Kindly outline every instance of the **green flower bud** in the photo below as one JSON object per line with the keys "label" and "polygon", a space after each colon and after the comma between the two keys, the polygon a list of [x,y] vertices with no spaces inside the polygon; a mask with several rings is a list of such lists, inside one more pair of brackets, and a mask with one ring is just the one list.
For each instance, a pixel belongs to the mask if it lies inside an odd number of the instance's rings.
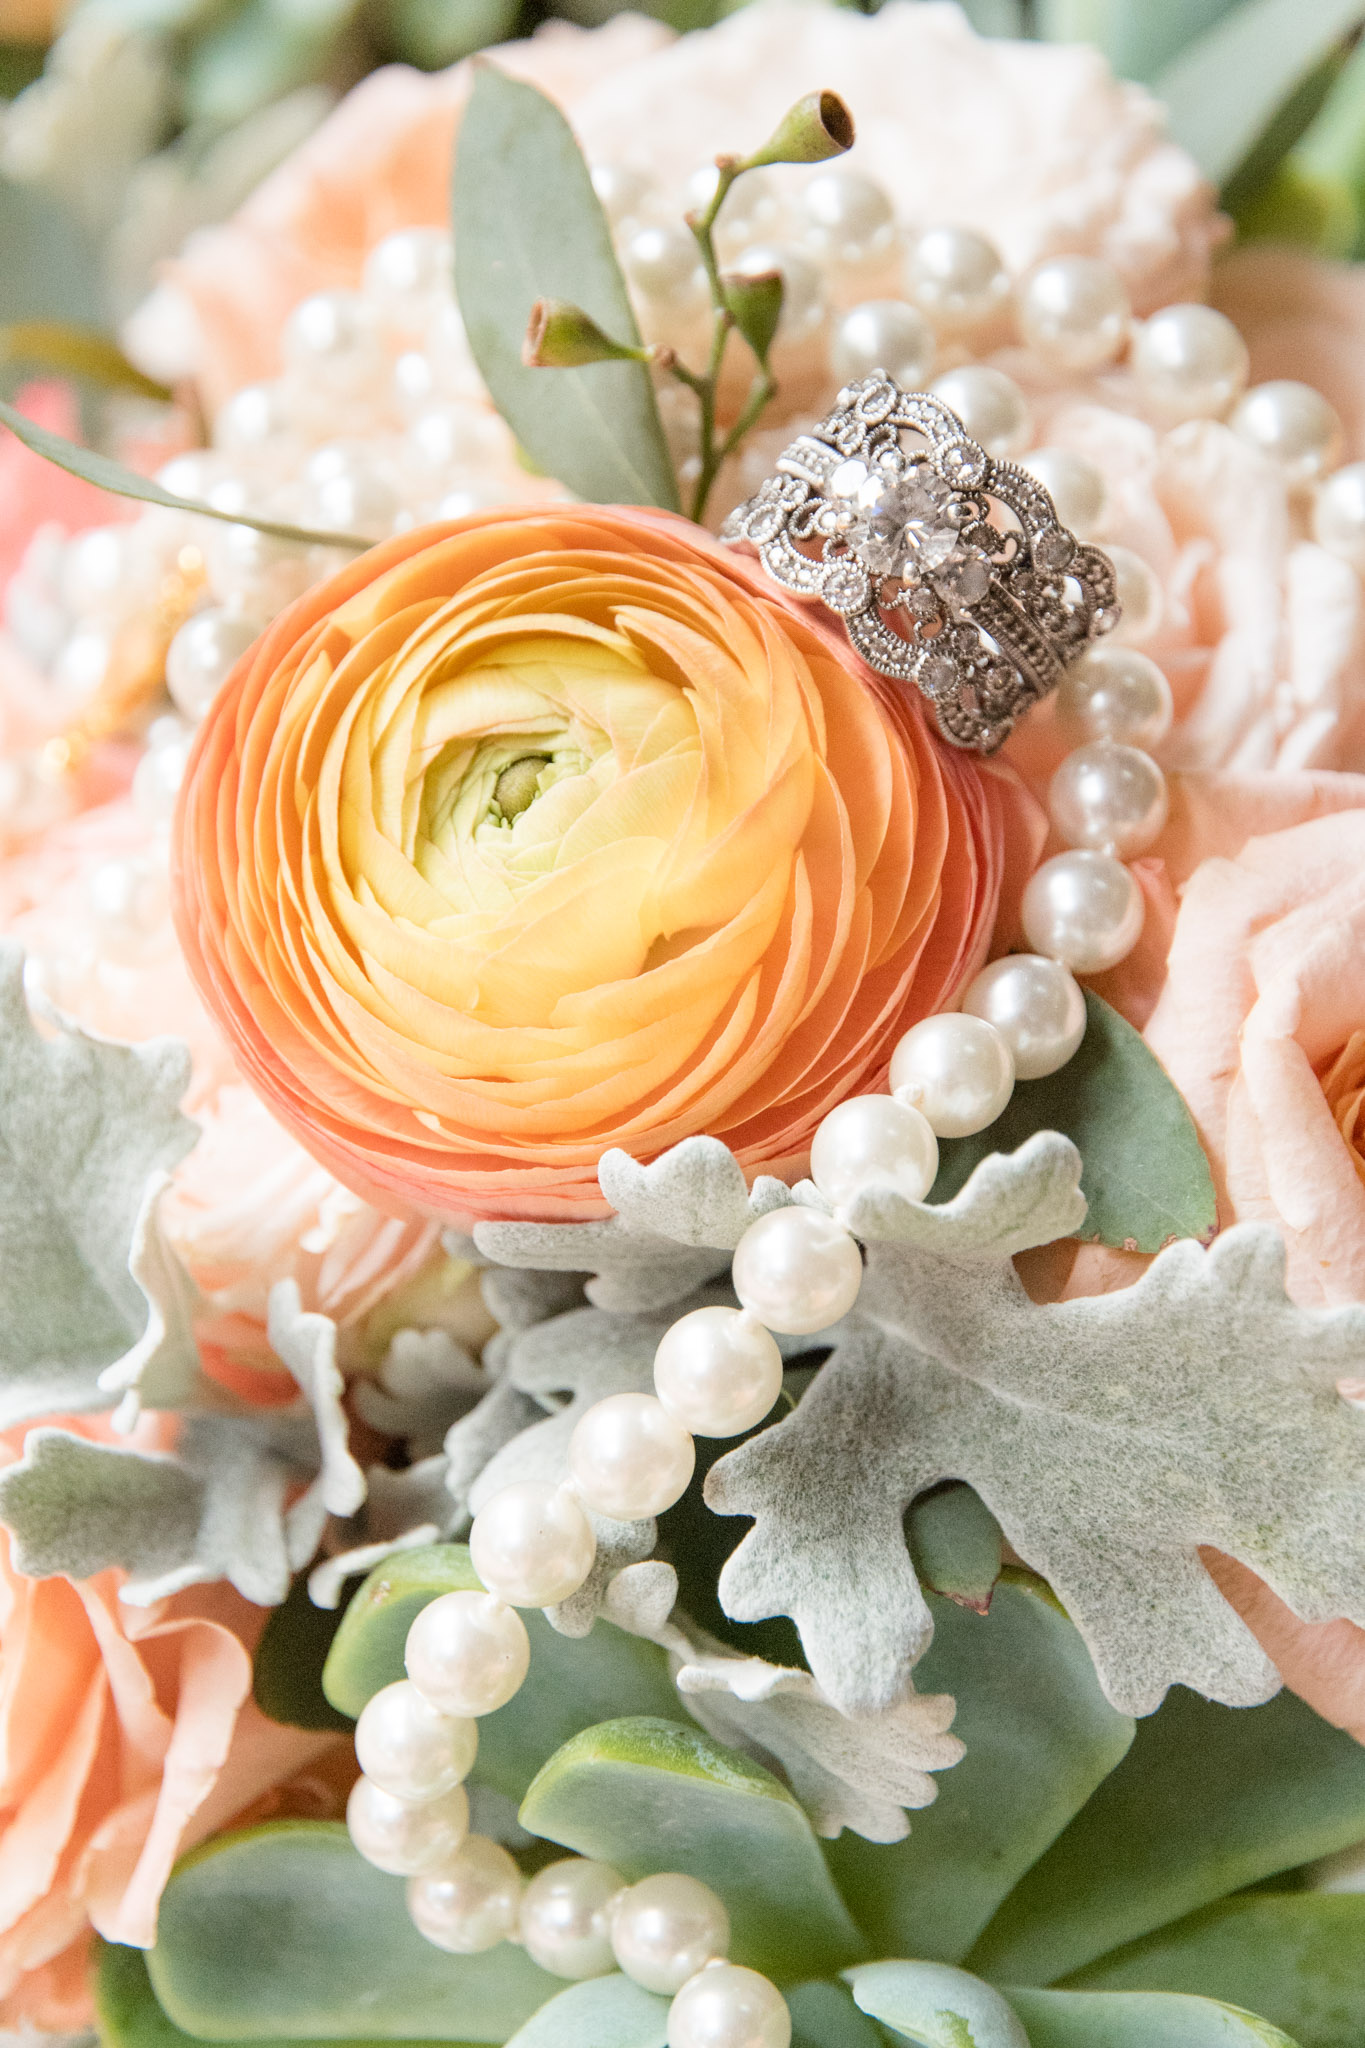
{"label": "green flower bud", "polygon": [[780,272],[775,270],[751,275],[728,274],[722,278],[724,301],[738,331],[761,363],[765,363],[777,329],[783,303],[784,283]]}
{"label": "green flower bud", "polygon": [[857,137],[853,118],[845,102],[833,92],[825,91],[805,95],[786,114],[766,144],[736,166],[741,171],[771,164],[821,162],[848,152]]}
{"label": "green flower bud", "polygon": [[533,306],[522,351],[523,362],[529,367],[578,367],[603,361],[650,361],[650,352],[640,347],[619,343],[604,333],[584,310],[571,303],[553,299],[541,299]]}

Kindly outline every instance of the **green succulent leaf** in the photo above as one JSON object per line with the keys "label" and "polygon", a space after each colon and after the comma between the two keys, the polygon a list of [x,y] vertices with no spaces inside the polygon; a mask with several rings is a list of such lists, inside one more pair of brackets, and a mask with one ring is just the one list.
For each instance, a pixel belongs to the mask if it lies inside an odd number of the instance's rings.
{"label": "green succulent leaf", "polygon": [[915,1813],[910,1835],[899,1843],[874,1844],[847,1832],[825,1850],[837,1882],[874,1949],[959,1963],[1002,1901],[1125,1756],[1135,1724],[1104,1700],[1082,1638],[1038,1580],[1011,1571],[997,1587],[988,1616],[979,1616],[943,1598],[931,1598],[934,1638],[915,1674],[923,1690],[952,1692],[958,1702],[953,1729],[967,1745],[965,1758],[940,1776],[935,1804]]}
{"label": "green succulent leaf", "polygon": [[667,2048],[669,1999],[651,1994],[625,1976],[617,1974],[574,1985],[558,1994],[518,2031],[506,2048]]}
{"label": "green succulent leaf", "polygon": [[561,1988],[561,1981],[538,1969],[520,1948],[507,1943],[474,1956],[452,1956],[419,1936],[407,1912],[403,1881],[378,1872],[360,1858],[341,1824],[288,1821],[216,1837],[179,1863],[161,1900],[157,1945],[147,1958],[155,1998],[174,2025],[201,2038],[226,2042],[356,2038],[502,2043]]}
{"label": "green succulent leaf", "polygon": [[970,1138],[945,1141],[940,1148],[940,1171],[929,1199],[940,1204],[958,1194],[979,1162],[992,1152],[1011,1152],[1037,1131],[1057,1131],[1074,1141],[1082,1157],[1081,1189],[1089,1207],[1077,1234],[1082,1240],[1151,1253],[1176,1237],[1210,1238],[1217,1224],[1216,1199],[1209,1167],[1184,1100],[1139,1034],[1103,1000],[1087,989],[1088,1030],[1075,1056],[1055,1076],[1018,1083],[1005,1113],[984,1132]]}
{"label": "green succulent leaf", "polygon": [[[162,2011],[151,1984],[144,1950],[100,1942],[97,1947],[94,1994],[99,2036],[103,2048],[188,2048],[199,2039],[179,2029]],[[332,2048],[372,2048],[370,2040],[335,2040]],[[294,2041],[275,2039],[268,2048],[297,2048]],[[430,2041],[412,2041],[408,2048],[436,2048]],[[472,2044],[456,2044],[453,2048],[474,2048]],[[452,2044],[442,2043],[440,2048],[451,2048]]]}
{"label": "green succulent leaf", "polygon": [[[1076,1986],[1113,1993],[1141,1990],[1177,1994],[1197,1992],[1264,2015],[1303,2048],[1358,2048],[1365,2035],[1365,1893],[1263,1892],[1225,1900],[1103,1958],[1068,1981]],[[1248,2041],[1279,2044],[1284,2037],[1268,2025],[1264,2034],[1250,2033]],[[1179,2036],[1180,2048],[1200,2048],[1198,2035]]]}
{"label": "green succulent leaf", "polygon": [[520,355],[532,308],[540,299],[561,299],[580,307],[607,333],[636,346],[641,339],[605,220],[580,150],[563,115],[536,89],[483,64],[460,127],[453,196],[457,294],[471,350],[497,407],[534,463],[588,501],[678,508],[677,486],[663,433],[650,372],[642,363],[610,361],[572,370],[527,369]]}
{"label": "green succulent leaf", "polygon": [[322,1692],[322,1676],[326,1660],[344,1617],[344,1610],[319,1608],[310,1598],[306,1574],[295,1580],[285,1601],[271,1612],[254,1654],[253,1694],[257,1705],[270,1719],[289,1726],[349,1733],[354,1718],[338,1711]]}
{"label": "green succulent leaf", "polygon": [[[523,1615],[533,1647],[530,1679],[506,1706],[481,1719],[479,1752],[472,1778],[519,1800],[541,1766],[574,1734],[624,1710],[639,1714],[676,1714],[677,1702],[662,1649],[601,1620],[586,1638],[568,1638],[556,1632],[538,1611]],[[431,1599],[451,1590],[482,1590],[464,1544],[441,1544],[394,1554],[369,1575],[350,1603],[323,1668],[322,1691],[333,1708],[354,1719],[374,1692],[404,1676],[403,1651],[411,1622]]]}
{"label": "green succulent leaf", "polygon": [[1365,1837],[1365,1750],[1287,1691],[1259,1708],[1232,1710],[1176,1689],[1157,1713],[1140,1722],[1129,1754],[1007,1900],[967,1958],[995,1980],[1047,1984],[1175,1919],[1274,1874],[1341,1849]]}
{"label": "green succulent leaf", "polygon": [[661,1870],[682,1871],[714,1887],[732,1915],[732,1957],[784,1981],[837,1967],[863,1953],[864,1943],[834,1885],[805,1812],[778,1779],[737,1751],[725,1748],[695,1728],[657,1718],[641,1717],[611,1721],[572,1738],[540,1771],[522,1803],[521,1823],[534,1833],[611,1864],[632,1881]]}
{"label": "green succulent leaf", "polygon": [[[1297,2044],[1279,2029],[1247,2011],[1200,1996],[1170,1996],[1157,1992],[1128,1994],[1012,1989],[1007,1994],[1026,2025],[1031,2048],[1297,2048]],[[1300,2048],[1320,2048],[1305,2036]]]}
{"label": "green succulent leaf", "polygon": [[988,1609],[1002,1566],[1002,1534],[998,1522],[972,1488],[957,1482],[927,1492],[912,1504],[907,1519],[907,1538],[916,1575],[923,1586],[983,1615]]}
{"label": "green succulent leaf", "polygon": [[203,501],[183,498],[108,456],[85,447],[35,423],[11,405],[0,400],[0,420],[27,448],[65,471],[115,495],[231,524],[248,526],[261,533],[300,545],[342,548],[350,552],[363,551],[374,543],[359,536],[304,528],[241,511],[226,512]]}
{"label": "green succulent leaf", "polygon": [[941,1962],[898,1960],[863,1965],[845,1973],[858,2007],[921,2048],[1030,2048],[1029,2038],[1014,2010],[998,1990],[962,1970]]}
{"label": "green succulent leaf", "polygon": [[1365,4],[1357,0],[1243,0],[1192,41],[1151,80],[1164,103],[1172,135],[1192,153],[1208,177],[1220,184],[1232,177],[1256,147],[1285,102],[1365,19]]}
{"label": "green succulent leaf", "polygon": [[883,2048],[885,2037],[875,2023],[859,2010],[851,1994],[843,1984],[825,1980],[805,1983],[788,1989],[785,1993],[793,2024],[792,2048]]}

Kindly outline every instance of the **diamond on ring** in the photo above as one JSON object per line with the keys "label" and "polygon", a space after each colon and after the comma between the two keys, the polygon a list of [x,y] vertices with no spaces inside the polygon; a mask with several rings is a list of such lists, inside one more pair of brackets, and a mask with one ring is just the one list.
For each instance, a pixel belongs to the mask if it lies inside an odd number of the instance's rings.
{"label": "diamond on ring", "polygon": [[1089,642],[1118,623],[1114,567],[1100,549],[1082,545],[1059,521],[1049,493],[1020,466],[995,460],[968,437],[959,418],[932,393],[905,393],[882,371],[843,388],[833,410],[814,430],[793,440],[757,493],[728,516],[720,535],[730,546],[752,546],[777,582],[841,616],[853,648],[880,674],[916,685],[933,706],[942,735],[952,744],[988,755],[1000,746],[1021,714],[1051,691]]}

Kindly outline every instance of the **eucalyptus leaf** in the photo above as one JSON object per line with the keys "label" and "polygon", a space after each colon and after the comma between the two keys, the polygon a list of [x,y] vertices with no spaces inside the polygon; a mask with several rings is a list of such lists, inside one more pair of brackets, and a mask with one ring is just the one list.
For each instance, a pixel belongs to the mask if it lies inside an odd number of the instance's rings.
{"label": "eucalyptus leaf", "polygon": [[99,283],[100,270],[86,228],[57,197],[37,184],[0,176],[0,326],[18,322],[59,322],[99,328],[104,315]]}
{"label": "eucalyptus leaf", "polygon": [[954,1730],[966,1744],[966,1755],[954,1769],[939,1776],[936,1802],[915,1814],[907,1840],[879,1845],[846,1833],[825,1850],[835,1879],[867,1938],[879,1950],[959,1963],[1001,1902],[1120,1762],[1132,1741],[1134,1724],[1105,1701],[1080,1635],[1038,1581],[1013,1571],[997,1586],[988,1616],[980,1616],[941,1598],[931,1598],[935,1638],[915,1672],[920,1686],[957,1696]]}
{"label": "eucalyptus leaf", "polygon": [[[1112,1994],[1009,1988],[1008,1997],[1027,2026],[1031,2048],[1296,2048],[1296,2043],[1276,2027],[1250,2013],[1202,1996],[1171,1996],[1158,1993]],[[1304,2035],[1300,2048],[1327,2048]],[[1343,2039],[1338,2048],[1349,2048]]]}
{"label": "eucalyptus leaf", "polygon": [[1241,0],[1033,0],[1036,32],[1043,40],[1058,42],[1086,42],[1098,45],[1115,71],[1122,76],[1148,83],[1193,40],[1237,8]]}
{"label": "eucalyptus leaf", "polygon": [[1365,5],[1356,0],[1244,0],[1183,49],[1151,82],[1165,106],[1171,134],[1192,153],[1208,177],[1220,185],[1240,167],[1270,124],[1280,106],[1339,43],[1365,22]]}
{"label": "eucalyptus leaf", "polygon": [[574,1737],[541,1769],[522,1802],[521,1821],[530,1831],[611,1864],[632,1882],[658,1871],[681,1871],[711,1885],[725,1901],[732,1921],[732,1958],[784,1981],[840,1966],[859,1955],[865,1946],[835,1887],[804,1811],[775,1777],[737,1751],[725,1748],[698,1730],[661,1719],[641,1717],[611,1721]]}
{"label": "eucalyptus leaf", "polygon": [[562,113],[539,91],[485,64],[481,66],[459,132],[453,199],[457,294],[472,354],[490,392],[518,441],[538,466],[588,501],[678,508],[677,485],[661,426],[650,370],[643,363],[615,362],[563,370],[529,370],[521,357],[532,306],[542,298],[555,298],[580,306],[614,340],[639,346],[640,337],[603,211],[577,144]]}
{"label": "eucalyptus leaf", "polygon": [[10,404],[0,401],[0,423],[9,428],[27,448],[65,471],[116,495],[235,525],[244,525],[270,536],[300,545],[342,548],[352,552],[362,551],[375,544],[359,536],[304,528],[268,519],[247,511],[226,512],[207,503],[178,496],[108,456],[82,446],[30,420]]}
{"label": "eucalyptus leaf", "polygon": [[667,2048],[669,2000],[648,1992],[624,1975],[615,1974],[570,1986],[552,1999],[520,2029],[506,2048]]}
{"label": "eucalyptus leaf", "polygon": [[[1365,1750],[1287,1691],[1255,1710],[1230,1710],[1177,1689],[1158,1712],[1140,1724],[1128,1755],[1010,1896],[967,1958],[995,1980],[1047,1984],[1213,1900],[1365,1838]],[[1203,1983],[1175,1986],[1228,1995]]]}
{"label": "eucalyptus leaf", "polygon": [[967,1973],[943,1962],[894,1960],[864,1965],[845,1972],[858,2007],[921,2048],[1030,2048],[1029,2039],[1016,2013],[998,1990]]}
{"label": "eucalyptus leaf", "polygon": [[157,1944],[147,1958],[152,1987],[165,2014],[182,2030],[210,2040],[351,2039],[359,2032],[377,2039],[502,2043],[563,1985],[536,1967],[519,1947],[505,1943],[472,1957],[448,1954],[420,1936],[407,1913],[404,1882],[377,1871],[359,1856],[341,1823],[285,1821],[214,1838],[181,1860],[161,1899]]}
{"label": "eucalyptus leaf", "polygon": [[1077,1054],[1053,1076],[1018,1083],[1007,1109],[987,1130],[970,1138],[944,1141],[940,1147],[940,1170],[929,1200],[941,1204],[957,1194],[980,1161],[993,1152],[1011,1152],[1037,1131],[1057,1131],[1073,1139],[1082,1157],[1081,1190],[1087,1201],[1086,1220],[1075,1233],[1084,1240],[1150,1253],[1176,1238],[1209,1239],[1217,1225],[1216,1197],[1209,1167],[1184,1100],[1140,1035],[1102,999],[1087,989],[1087,1031]]}
{"label": "eucalyptus leaf", "polygon": [[[600,1620],[587,1638],[568,1638],[556,1632],[539,1612],[522,1614],[533,1646],[530,1679],[505,1706],[480,1719],[480,1746],[472,1778],[519,1799],[541,1766],[571,1735],[620,1713],[669,1714],[678,1710],[665,1655],[657,1646]],[[331,1706],[354,1719],[375,1691],[404,1676],[403,1652],[410,1623],[430,1600],[449,1590],[482,1590],[464,1544],[442,1544],[394,1554],[369,1575],[350,1603],[325,1664],[322,1689]]]}
{"label": "eucalyptus leaf", "polygon": [[[1069,1981],[1079,1987],[1111,1992],[1156,1991],[1174,1994],[1199,1993],[1264,2015],[1302,2048],[1357,2048],[1365,2038],[1365,1893],[1263,1892],[1225,1900],[1102,1959]],[[1202,2048],[1198,2035],[1179,2036],[1179,2048]],[[1278,2044],[1282,2036],[1268,2031],[1264,2040]],[[1057,2048],[1072,2048],[1068,2037]],[[1034,2048],[1052,2048],[1045,2039]],[[1247,2037],[1259,2046],[1261,2035]]]}

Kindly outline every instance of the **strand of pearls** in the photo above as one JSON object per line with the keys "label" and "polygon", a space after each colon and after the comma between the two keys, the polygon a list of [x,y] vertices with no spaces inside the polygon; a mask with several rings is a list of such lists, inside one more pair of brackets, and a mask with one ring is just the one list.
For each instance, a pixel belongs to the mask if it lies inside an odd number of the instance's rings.
{"label": "strand of pearls", "polygon": [[573,1982],[621,1970],[645,1988],[670,1997],[669,2048],[789,2048],[792,2022],[778,1988],[759,1973],[727,1962],[731,1928],[724,1903],[708,1886],[683,1873],[659,1873],[630,1886],[613,1867],[595,1859],[573,1857],[554,1862],[525,1882],[514,1859],[499,1842],[469,1831],[469,1803],[463,1784],[477,1756],[477,1719],[504,1706],[522,1686],[530,1666],[530,1641],[520,1615],[494,1591],[455,1591],[424,1606],[409,1628],[405,1649],[406,1677],[375,1693],[360,1715],[354,1740],[362,1772],[348,1800],[347,1824],[356,1850],[378,1869],[408,1878],[407,1905],[414,1924],[427,1941],[454,1954],[476,1954],[509,1940],[523,1945],[540,1968]]}

